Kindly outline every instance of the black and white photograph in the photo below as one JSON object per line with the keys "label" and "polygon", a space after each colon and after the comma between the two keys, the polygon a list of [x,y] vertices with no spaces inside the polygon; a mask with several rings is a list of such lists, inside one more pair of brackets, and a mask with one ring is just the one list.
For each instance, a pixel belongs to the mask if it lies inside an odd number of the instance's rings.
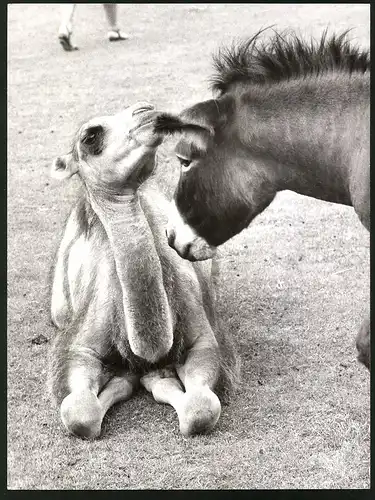
{"label": "black and white photograph", "polygon": [[370,4],[365,3],[180,3],[37,4],[7,3],[7,490],[366,490],[370,489]]}

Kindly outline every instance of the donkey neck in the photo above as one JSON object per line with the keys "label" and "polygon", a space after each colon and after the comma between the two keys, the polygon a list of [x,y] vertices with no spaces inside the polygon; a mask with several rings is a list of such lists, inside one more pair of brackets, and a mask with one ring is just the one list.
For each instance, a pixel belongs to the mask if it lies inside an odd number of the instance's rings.
{"label": "donkey neck", "polygon": [[366,135],[366,113],[368,90],[364,82],[364,76],[332,75],[326,75],[312,79],[294,80],[264,86],[255,86],[240,93],[238,106],[240,118],[239,136],[251,157],[262,165],[268,178],[275,186],[277,191],[288,189],[298,193],[327,201],[350,205],[349,182],[349,170],[354,158]]}

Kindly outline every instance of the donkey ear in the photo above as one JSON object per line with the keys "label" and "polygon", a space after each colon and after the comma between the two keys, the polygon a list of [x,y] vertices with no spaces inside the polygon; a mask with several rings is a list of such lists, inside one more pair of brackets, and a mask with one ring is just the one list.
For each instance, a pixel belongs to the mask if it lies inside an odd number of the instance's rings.
{"label": "donkey ear", "polygon": [[198,124],[193,122],[186,118],[166,113],[161,113],[156,119],[154,127],[155,132],[164,135],[179,133],[184,133],[185,137],[198,151],[205,152],[207,149],[210,139],[214,135],[214,131],[212,127]]}
{"label": "donkey ear", "polygon": [[55,158],[52,164],[51,171],[51,175],[52,177],[60,180],[69,178],[78,172],[78,165],[73,159],[71,154],[67,154],[69,155],[59,156]]}
{"label": "donkey ear", "polygon": [[229,114],[234,108],[234,102],[232,97],[225,96],[219,100],[211,99],[198,103],[186,109],[179,116],[166,113],[161,113],[156,119],[155,126],[155,133],[166,134],[184,133],[183,142],[188,141],[191,147],[201,152],[206,152],[214,136],[216,131],[226,123]]}
{"label": "donkey ear", "polygon": [[156,117],[154,128],[155,132],[161,133],[167,135],[167,134],[182,133],[186,131],[194,131],[199,133],[202,130],[211,133],[210,127],[207,127],[192,123],[188,120],[182,119],[181,117],[167,113],[162,113]]}

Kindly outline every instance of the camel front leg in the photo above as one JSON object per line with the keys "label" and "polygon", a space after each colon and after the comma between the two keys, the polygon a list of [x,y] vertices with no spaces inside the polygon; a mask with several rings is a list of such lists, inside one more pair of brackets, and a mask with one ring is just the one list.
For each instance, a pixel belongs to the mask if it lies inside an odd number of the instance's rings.
{"label": "camel front leg", "polygon": [[60,413],[63,424],[70,433],[80,437],[92,439],[99,437],[104,416],[112,405],[120,401],[129,399],[138,383],[139,378],[127,373],[120,376],[114,376],[105,370],[100,360],[87,355],[82,355],[76,357],[69,371],[69,393],[63,400],[60,407]]}
{"label": "camel front leg", "polygon": [[[141,378],[141,384],[151,393],[157,402],[171,405],[176,410],[179,420],[181,434],[185,436],[211,431],[216,424],[221,414],[221,404],[213,389],[217,381],[219,373],[219,355],[217,346],[208,347],[203,343],[198,342],[188,353],[185,363],[177,367],[178,379],[174,370],[168,369],[154,371],[147,374]],[[185,385],[186,392],[180,381]]]}
{"label": "camel front leg", "polygon": [[139,376],[128,373],[124,373],[123,375],[119,376],[114,376],[107,384],[99,394],[98,399],[102,407],[103,417],[112,406],[118,402],[128,400],[132,395],[135,390],[139,384]]}
{"label": "camel front leg", "polygon": [[219,420],[221,409],[221,405],[217,396],[213,391],[217,382],[219,377],[220,365],[219,349],[214,338],[209,342],[204,338],[200,338],[188,352],[185,363],[176,367],[177,373],[185,388],[185,394],[179,409],[180,429],[182,434],[186,436],[211,431]]}
{"label": "camel front leg", "polygon": [[101,431],[101,426],[104,415],[103,408],[99,401],[97,396],[102,387],[107,384],[111,376],[103,372],[103,367],[101,361],[92,356],[87,353],[75,353],[73,360],[69,364],[67,378],[67,394],[61,402],[60,411],[61,420],[69,433],[79,437],[92,439],[98,437]]}
{"label": "camel front leg", "polygon": [[[180,430],[183,435],[187,436],[210,429],[216,422],[218,417],[217,412],[217,403],[219,406],[219,415],[220,413],[220,404],[218,400],[212,403],[216,396],[212,393],[213,398],[203,391],[198,396],[197,392],[187,394],[184,390],[181,383],[173,369],[164,369],[150,372],[141,378],[141,384],[151,393],[157,402],[171,405],[176,411],[179,420]],[[216,405],[216,412],[214,420],[210,411]]]}
{"label": "camel front leg", "polygon": [[178,379],[175,370],[172,368],[166,368],[157,370],[149,372],[140,379],[141,384],[146,390],[152,394],[155,400],[159,403],[169,404],[175,409],[178,414],[184,394],[185,394],[180,381]]}

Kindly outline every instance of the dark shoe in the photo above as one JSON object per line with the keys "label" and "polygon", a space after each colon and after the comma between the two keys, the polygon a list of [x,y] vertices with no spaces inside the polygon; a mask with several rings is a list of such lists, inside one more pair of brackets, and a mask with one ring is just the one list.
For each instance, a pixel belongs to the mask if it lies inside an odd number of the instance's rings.
{"label": "dark shoe", "polygon": [[109,30],[108,33],[108,40],[111,42],[125,40],[129,39],[129,35],[126,34],[120,31],[122,30],[119,29],[115,29],[117,30]]}
{"label": "dark shoe", "polygon": [[71,42],[71,33],[65,34],[61,33],[58,37],[60,43],[65,51],[73,51],[78,50],[78,47],[73,45]]}

